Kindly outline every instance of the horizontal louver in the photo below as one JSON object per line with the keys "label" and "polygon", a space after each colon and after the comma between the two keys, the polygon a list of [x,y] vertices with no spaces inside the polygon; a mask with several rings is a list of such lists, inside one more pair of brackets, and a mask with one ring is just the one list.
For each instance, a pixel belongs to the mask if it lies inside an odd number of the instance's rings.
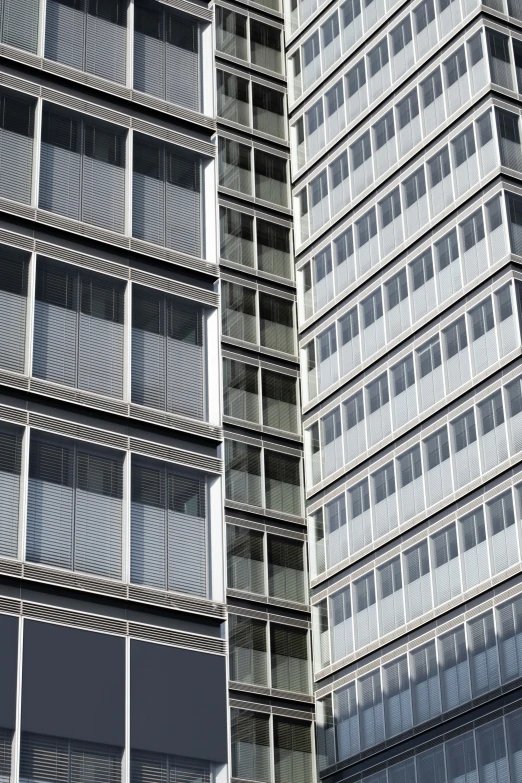
{"label": "horizontal louver", "polygon": [[8,783],[11,779],[12,738],[13,739],[12,731],[5,729],[0,729],[0,780],[4,783]]}
{"label": "horizontal louver", "polygon": [[267,650],[267,631],[265,622],[244,617],[231,615],[230,620],[230,680],[261,685],[268,685]]}
{"label": "horizontal louver", "polygon": [[148,753],[132,749],[130,763],[130,783],[211,783],[211,770],[208,762],[156,753]]}
{"label": "horizontal louver", "polygon": [[293,692],[307,693],[309,689],[308,662],[308,646],[307,631],[299,629],[272,624],[270,629],[271,637],[272,681],[272,687],[282,690]]}
{"label": "horizontal louver", "polygon": [[160,143],[159,144],[135,134],[134,141],[133,189],[133,236],[138,238],[198,257],[202,256],[201,160],[199,156],[187,150]]}
{"label": "horizontal louver", "polygon": [[0,310],[2,314],[2,340],[0,344],[0,366],[8,370],[23,373],[25,363],[25,352],[28,276],[29,256],[24,252],[5,246],[0,246]]}
{"label": "horizontal louver", "polygon": [[0,554],[4,556],[16,557],[18,548],[18,526],[20,489],[22,432],[4,424],[0,430],[0,493],[2,500],[0,507]]}
{"label": "horizontal louver", "polygon": [[28,204],[31,200],[33,156],[34,114],[35,105],[34,101],[19,94],[2,92],[0,96],[0,196]]}
{"label": "horizontal louver", "polygon": [[26,558],[30,561],[117,579],[122,577],[122,503],[123,457],[106,449],[90,449],[83,443],[57,438],[45,437],[33,431],[30,444]]}
{"label": "horizontal louver", "polygon": [[269,535],[267,541],[269,585],[269,594],[275,597],[298,602],[305,602],[305,593],[304,552],[302,542],[280,537]]}
{"label": "horizontal louver", "polygon": [[263,408],[263,423],[267,426],[291,432],[297,432],[298,427],[297,420],[297,390],[296,379],[278,373],[263,371],[262,376]]}
{"label": "horizontal louver", "polygon": [[136,403],[203,420],[205,413],[205,400],[204,309],[197,304],[152,290],[135,286],[133,294],[132,366],[132,400]]}
{"label": "horizontal louver", "polygon": [[[271,782],[270,763],[271,754],[270,749],[270,716],[254,712],[232,709],[231,714],[232,775],[232,776],[252,781],[259,781],[263,783]],[[292,779],[287,778],[285,783]]]}
{"label": "horizontal louver", "polygon": [[115,232],[123,232],[125,208],[125,131],[107,123],[46,105],[43,110],[39,200],[40,208],[74,219],[84,221]]}
{"label": "horizontal louver", "polygon": [[74,267],[45,259],[39,259],[37,265],[33,365],[33,375],[58,383],[113,397],[123,397],[124,285],[121,281],[93,273],[80,272]]}
{"label": "horizontal louver", "polygon": [[207,596],[207,561],[208,555],[206,505],[206,480],[196,474],[175,473],[161,463],[135,461],[132,467],[131,542],[131,581],[138,584],[202,596]]}
{"label": "horizontal louver", "polygon": [[20,781],[27,783],[99,783],[121,783],[121,750],[115,747],[26,733],[22,733],[20,751]]}
{"label": "horizontal louver", "polygon": [[274,718],[274,725],[275,783],[287,783],[291,781],[295,783],[312,783],[314,776],[311,753],[311,735],[309,725],[278,718]]}
{"label": "horizontal louver", "polygon": [[264,594],[266,590],[265,585],[264,557],[263,534],[257,531],[228,525],[227,530],[227,551],[228,587],[259,594]]}
{"label": "horizontal louver", "polygon": [[265,466],[266,498],[266,507],[289,514],[298,515],[302,514],[301,499],[300,468],[299,458],[273,451],[265,450],[264,456]]}

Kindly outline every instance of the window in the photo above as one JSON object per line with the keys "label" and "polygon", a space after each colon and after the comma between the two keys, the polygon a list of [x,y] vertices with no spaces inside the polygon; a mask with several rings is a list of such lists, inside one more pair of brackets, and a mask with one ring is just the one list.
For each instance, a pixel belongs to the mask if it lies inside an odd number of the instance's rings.
{"label": "window", "polygon": [[449,87],[456,83],[458,79],[465,75],[467,71],[464,46],[462,46],[444,62],[444,66],[446,75],[446,80],[448,87]]}
{"label": "window", "polygon": [[377,224],[375,208],[373,208],[356,222],[357,238],[357,246],[359,250],[362,247],[377,235]]}
{"label": "window", "polygon": [[196,256],[202,256],[203,241],[201,180],[202,168],[200,157],[191,151],[165,144],[155,143],[150,138],[134,134],[133,192],[133,236],[137,238]]}
{"label": "window", "polygon": [[359,516],[369,509],[370,505],[370,498],[369,494],[368,481],[365,480],[349,490],[351,505],[351,517],[355,518]]}
{"label": "window", "polygon": [[467,447],[476,441],[476,430],[474,414],[472,410],[452,422],[455,446],[456,453]]}
{"label": "window", "polygon": [[436,467],[449,458],[449,441],[446,427],[445,427],[424,440],[425,448],[425,452],[427,459],[427,465],[429,471]]}
{"label": "window", "polygon": [[363,317],[364,328],[367,328],[377,321],[383,314],[382,299],[382,294],[380,288],[363,301],[361,305]]}
{"label": "window", "polygon": [[308,631],[288,626],[283,626],[270,623],[270,630],[272,687],[276,689],[289,692],[309,693],[308,661]]}
{"label": "window", "polygon": [[450,359],[466,348],[468,343],[467,338],[465,321],[464,317],[462,317],[444,331],[447,358]]}
{"label": "window", "polygon": [[381,148],[393,138],[395,134],[395,131],[393,115],[393,111],[390,111],[382,117],[373,127],[375,143],[377,150]]}
{"label": "window", "polygon": [[296,378],[262,369],[262,378],[263,425],[290,432],[298,432],[297,404],[297,387]]}
{"label": "window", "polygon": [[230,675],[231,681],[268,686],[267,634],[267,626],[265,622],[231,614],[229,618]]}
{"label": "window", "polygon": [[498,111],[497,114],[499,131],[501,138],[520,145],[520,136],[518,122],[518,118],[513,114],[503,111]]}
{"label": "window", "polygon": [[394,397],[406,391],[406,389],[414,385],[415,381],[414,365],[413,360],[413,355],[409,355],[408,357],[398,364],[394,366],[391,370],[393,381],[393,389]]}
{"label": "window", "polygon": [[254,267],[254,217],[231,209],[220,207],[220,255],[222,259],[250,267]]}
{"label": "window", "polygon": [[298,516],[302,514],[301,501],[300,458],[266,449],[265,448],[264,456],[266,507],[287,514]]}
{"label": "window", "polygon": [[30,444],[26,558],[30,561],[72,570],[76,570],[114,579],[121,579],[122,571],[123,456],[117,452],[103,448],[97,448],[85,443],[44,435],[33,431]]}
{"label": "window", "polygon": [[252,165],[251,154],[251,147],[236,142],[228,139],[218,138],[219,186],[225,188],[237,191],[248,195],[252,195],[252,178],[251,169]]}
{"label": "window", "polygon": [[[0,154],[2,158],[2,166],[0,170],[0,196],[27,204],[31,202],[31,194],[33,175],[34,120],[35,100],[18,92],[0,91]],[[24,8],[23,22],[27,23],[26,9]]]}
{"label": "window", "polygon": [[250,18],[250,32],[251,62],[255,65],[282,74],[281,30],[277,27],[265,24],[253,18]]}
{"label": "window", "polygon": [[442,531],[431,536],[435,564],[435,568],[439,568],[451,560],[458,558],[458,548],[455,524],[452,524]]}
{"label": "window", "polygon": [[453,261],[457,260],[459,255],[457,235],[455,228],[438,242],[435,243],[435,247],[438,263],[438,267],[440,271],[448,267]]}
{"label": "window", "polygon": [[[121,749],[111,746],[23,732],[21,737],[20,760],[20,778],[29,783],[81,783],[88,783],[94,769],[106,783],[119,783],[122,774]],[[201,761],[197,766],[203,769],[207,768],[207,774],[201,780],[209,781],[209,764]]]}
{"label": "window", "polygon": [[[361,391],[349,399],[344,403],[346,415],[346,425],[348,430],[354,427],[364,420],[364,410],[363,395]],[[522,409],[522,396],[521,398],[521,411]]]}
{"label": "window", "polygon": [[476,146],[472,126],[471,126],[460,134],[451,142],[453,148],[454,160],[457,168],[476,153]]}
{"label": "window", "polygon": [[200,64],[200,32],[198,19],[175,11],[158,2],[139,0],[135,7],[134,18],[134,88],[140,91],[199,112],[202,106]]}
{"label": "window", "polygon": [[231,713],[231,729],[232,773],[233,777],[266,783],[271,782],[270,716],[262,713],[246,711],[232,708]]}
{"label": "window", "polygon": [[45,103],[42,118],[42,138],[40,164],[39,208],[118,232],[124,232],[125,193],[125,131],[115,126],[74,113],[69,113]]}
{"label": "window", "polygon": [[301,603],[306,603],[306,594],[304,560],[304,550],[302,542],[290,538],[268,535],[267,540],[269,595],[276,598]]}
{"label": "window", "polygon": [[261,449],[238,441],[225,441],[225,483],[226,499],[258,507],[262,506],[261,463]]}
{"label": "window", "polygon": [[401,482],[401,488],[406,486],[422,475],[422,466],[420,446],[415,446],[415,447],[399,457],[398,459]]}
{"label": "window", "polygon": [[499,321],[502,322],[512,316],[513,312],[513,308],[511,298],[511,285],[509,284],[504,286],[495,292],[498,310]]}
{"label": "window", "polygon": [[257,252],[258,268],[262,271],[288,279],[292,279],[292,267],[290,255],[290,230],[286,227],[273,222],[271,223],[258,218],[256,222],[257,248]]}
{"label": "window", "polygon": [[3,311],[4,324],[10,328],[4,328],[3,338],[0,344],[0,367],[15,372],[24,373],[25,365],[25,354],[29,255],[22,251],[6,246],[0,246],[0,300]]}
{"label": "window", "polygon": [[399,305],[401,302],[406,300],[408,296],[408,287],[406,269],[402,270],[384,285],[386,286],[388,311]]}
{"label": "window", "polygon": [[412,41],[412,32],[410,15],[408,15],[403,21],[392,30],[390,35],[392,44],[392,53],[395,57],[406,46]]}
{"label": "window", "polygon": [[379,503],[395,493],[395,479],[393,463],[390,463],[372,475],[374,497],[375,503]]}
{"label": "window", "polygon": [[460,224],[460,228],[465,252],[470,250],[481,241],[484,239],[485,235],[484,223],[483,219],[482,210],[479,210],[466,220]]}
{"label": "window", "polygon": [[243,60],[248,60],[247,29],[247,16],[232,11],[218,6],[216,8],[216,49],[221,52]]}
{"label": "window", "polygon": [[[126,41],[127,5],[120,0],[75,0],[49,0],[46,11],[45,57],[51,60],[92,73],[97,76],[121,83],[125,83],[126,65]],[[138,11],[135,15],[137,28],[139,22]]]}
{"label": "window", "polygon": [[366,78],[364,60],[362,60],[348,72],[347,77],[348,97],[352,97],[354,95],[363,87],[366,82]]}
{"label": "window", "polygon": [[385,373],[367,386],[367,391],[369,406],[369,412],[370,414],[374,413],[389,402],[389,392],[387,374]]}
{"label": "window", "polygon": [[428,161],[428,166],[430,177],[430,184],[432,188],[439,184],[445,177],[449,176],[451,171],[449,154],[447,145],[440,152]]}
{"label": "window", "polygon": [[256,309],[256,292],[251,289],[235,284],[223,281],[222,327],[223,335],[229,337],[252,343],[258,343]]}
{"label": "window", "polygon": [[254,149],[255,165],[255,193],[256,197],[279,205],[284,207],[288,206],[287,169],[287,164],[285,159],[262,152],[261,150]]}
{"label": "window", "polygon": [[434,338],[417,350],[418,359],[420,374],[421,378],[425,377],[441,365],[442,362],[439,338]]}
{"label": "window", "polygon": [[0,516],[0,555],[8,557],[17,557],[18,551],[18,532],[21,462],[22,438],[22,430],[2,422],[0,430],[0,485],[2,489],[3,501]]}
{"label": "window", "polygon": [[435,17],[435,12],[434,5],[432,0],[425,0],[414,9],[416,32],[418,34],[424,30],[428,25],[434,21]]}
{"label": "window", "polygon": [[360,167],[363,163],[371,157],[371,147],[370,134],[369,131],[361,136],[350,148],[351,152],[353,169],[355,170]]}
{"label": "window", "polygon": [[242,590],[252,593],[262,595],[266,594],[264,556],[264,536],[260,532],[227,524],[227,557],[228,587],[233,589]]}
{"label": "window", "polygon": [[397,107],[399,126],[401,130],[415,118],[419,113],[419,109],[417,91],[414,89],[411,93],[398,103]]}
{"label": "window", "polygon": [[339,187],[344,181],[348,179],[349,174],[348,163],[348,157],[347,152],[344,152],[329,166],[331,179],[331,184],[333,189]]}
{"label": "window", "polygon": [[224,415],[239,419],[244,421],[259,422],[258,373],[258,368],[238,361],[224,358],[223,363],[224,386],[223,409]]}
{"label": "window", "polygon": [[404,192],[406,200],[406,208],[410,207],[419,200],[426,194],[426,185],[424,173],[424,169],[422,167],[410,177],[406,179],[403,183]]}
{"label": "window", "polygon": [[384,199],[379,203],[381,214],[381,226],[384,228],[392,223],[395,219],[400,217],[401,213],[401,204],[399,188],[397,187]]}
{"label": "window", "polygon": [[274,716],[273,721],[274,747],[274,761],[275,783],[312,783],[314,776],[312,760],[312,744],[310,724],[281,718]]}
{"label": "window", "polygon": [[337,111],[344,105],[344,96],[342,82],[340,81],[325,94],[327,113],[328,117],[332,116]]}
{"label": "window", "polygon": [[424,108],[426,108],[442,95],[442,80],[439,67],[434,72],[421,83],[420,87],[422,92],[423,104]]}
{"label": "window", "polygon": [[253,128],[261,132],[276,136],[283,139],[286,138],[286,130],[284,104],[284,95],[283,93],[252,81]]}
{"label": "window", "polygon": [[122,281],[93,273],[89,273],[66,264],[39,258],[37,264],[34,323],[33,375],[58,383],[113,397],[123,397],[124,334],[124,300],[125,286]]}
{"label": "window", "polygon": [[431,248],[416,259],[410,264],[413,287],[414,292],[428,283],[434,276]]}
{"label": "window", "polygon": [[204,419],[206,412],[206,378],[204,333],[205,327],[203,307],[186,299],[177,298],[149,288],[133,286],[132,370],[132,402],[200,419]]}
{"label": "window", "polygon": [[197,473],[174,468],[171,464],[163,464],[157,461],[133,458],[131,478],[131,582],[138,584],[206,597],[209,592],[208,564],[207,478]]}
{"label": "window", "polygon": [[389,61],[388,47],[386,38],[384,38],[369,52],[368,56],[370,73],[370,77],[374,77]]}
{"label": "window", "polygon": [[217,70],[217,114],[224,119],[241,124],[246,126],[250,126],[249,89],[249,80],[240,78],[236,75],[219,70]]}
{"label": "window", "polygon": [[261,345],[273,350],[290,354],[295,354],[295,344],[293,310],[293,305],[292,301],[269,295],[264,293],[260,293],[259,301],[260,319],[260,337]]}
{"label": "window", "polygon": [[489,331],[494,328],[494,318],[491,297],[488,298],[468,312],[471,320],[472,340],[475,341],[486,334]]}

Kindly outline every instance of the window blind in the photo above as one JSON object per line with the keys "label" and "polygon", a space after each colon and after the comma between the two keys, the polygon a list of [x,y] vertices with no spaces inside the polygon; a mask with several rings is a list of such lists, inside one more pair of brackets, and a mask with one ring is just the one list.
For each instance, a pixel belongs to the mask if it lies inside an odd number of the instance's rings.
{"label": "window blind", "polygon": [[303,693],[309,693],[308,634],[306,630],[273,624],[271,624],[270,631],[271,657],[272,687],[280,690]]}
{"label": "window blind", "polygon": [[4,783],[9,783],[11,776],[12,739],[13,735],[12,731],[5,729],[0,729],[0,780]]}
{"label": "window blind", "polygon": [[123,232],[125,207],[125,132],[107,123],[74,113],[63,111],[49,104],[45,104],[43,109],[39,201],[40,208],[77,220],[81,220],[115,232]]}
{"label": "window blind", "polygon": [[302,515],[301,498],[300,465],[300,458],[265,449],[264,454],[266,507],[287,514]]}
{"label": "window blind", "polygon": [[130,783],[193,783],[211,783],[211,768],[209,762],[199,760],[156,753],[139,751],[132,749],[130,756]]}
{"label": "window blind", "polygon": [[34,325],[33,375],[58,383],[113,397],[123,397],[124,334],[124,282],[93,273],[86,273],[72,266],[39,257],[37,265]]}
{"label": "window blind", "polygon": [[197,111],[201,110],[200,66],[200,27],[197,19],[182,13],[176,12],[160,3],[146,0],[140,0],[135,4],[134,46],[134,88],[172,103],[183,106]]}
{"label": "window blind", "polygon": [[386,734],[389,737],[411,729],[413,722],[407,657],[403,656],[397,660],[383,668],[384,709],[386,725]]}
{"label": "window blind", "polygon": [[269,594],[273,596],[302,603],[305,601],[304,554],[302,542],[280,537],[269,535],[267,539]]}
{"label": "window blind", "polygon": [[204,310],[200,305],[150,289],[133,286],[132,372],[132,400],[136,403],[203,420],[205,414],[205,384]]}
{"label": "window blind", "polygon": [[274,350],[290,354],[295,354],[295,344],[293,306],[292,302],[261,292],[259,299],[260,321],[260,333],[261,345]]}
{"label": "window blind", "polygon": [[[18,93],[0,91],[0,153],[2,164],[0,171],[0,196],[28,204],[31,200],[34,135],[34,120],[35,100]],[[23,12],[23,8],[17,6],[15,14],[17,18]],[[5,1],[0,7],[0,19],[3,8],[5,13],[7,3]],[[29,17],[25,17],[23,21],[23,26],[27,25]]]}
{"label": "window blind", "polygon": [[271,779],[270,764],[271,757],[270,738],[270,717],[264,714],[242,710],[232,709],[231,716],[232,776],[238,778],[269,783]]}
{"label": "window blind", "polygon": [[267,426],[296,433],[298,427],[297,418],[297,387],[295,378],[278,373],[262,370],[263,423]]}
{"label": "window blind", "polygon": [[241,362],[225,358],[223,362],[224,388],[224,415],[229,416],[246,421],[259,422],[260,417],[258,387],[258,368]]}
{"label": "window blind", "polygon": [[106,783],[121,783],[121,750],[115,747],[27,733],[23,732],[21,737],[20,758],[20,780],[25,783],[96,783],[101,779]]}
{"label": "window blind", "polygon": [[45,56],[47,58],[118,83],[125,83],[126,65],[126,40],[127,4],[122,0],[49,0],[46,7]]}
{"label": "window blind", "polygon": [[206,486],[206,478],[194,473],[175,472],[170,466],[147,460],[133,460],[131,482],[131,582],[205,597],[208,592],[208,532]]}
{"label": "window blind", "polygon": [[267,626],[266,622],[235,615],[230,615],[230,679],[234,681],[268,686]]}
{"label": "window blind", "polygon": [[255,506],[263,506],[263,494],[261,478],[261,449],[241,442],[226,440],[225,445],[225,481],[226,499]]}
{"label": "window blind", "polygon": [[108,449],[91,447],[83,443],[32,432],[30,443],[26,557],[30,561],[117,579],[121,578],[122,560],[122,505],[123,457]]}
{"label": "window blind", "polygon": [[29,255],[12,247],[0,246],[0,308],[3,315],[2,338],[0,345],[0,366],[8,370],[23,373],[25,366],[26,321]]}
{"label": "window blind", "polygon": [[39,5],[38,0],[22,0],[18,2],[14,0],[3,0],[0,8],[1,42],[11,46],[28,51],[36,54],[38,43]]}
{"label": "window blind", "polygon": [[311,783],[314,777],[311,753],[311,735],[309,725],[274,717],[273,731],[274,735],[274,749],[275,783]]}
{"label": "window blind", "polygon": [[263,595],[266,591],[264,571],[264,550],[263,533],[235,526],[227,525],[227,553],[228,583],[229,587]]}
{"label": "window blind", "polygon": [[134,140],[133,184],[133,237],[195,256],[201,256],[203,251],[202,230],[202,208],[201,185],[202,172],[201,159],[197,154],[174,146],[158,143],[136,134]]}

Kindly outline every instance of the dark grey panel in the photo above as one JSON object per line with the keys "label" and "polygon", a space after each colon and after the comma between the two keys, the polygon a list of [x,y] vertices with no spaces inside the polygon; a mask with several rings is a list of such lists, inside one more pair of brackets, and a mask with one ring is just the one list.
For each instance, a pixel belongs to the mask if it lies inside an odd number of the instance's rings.
{"label": "dark grey panel", "polygon": [[227,756],[226,707],[226,673],[224,657],[132,640],[131,645],[131,746],[136,749],[166,753],[225,763]]}
{"label": "dark grey panel", "polygon": [[125,680],[125,640],[119,637],[26,620],[24,630],[22,686],[22,730],[31,732],[120,746],[124,745]]}
{"label": "dark grey panel", "polygon": [[18,618],[4,615],[0,615],[0,691],[1,695],[0,702],[0,728],[15,729],[16,711],[17,668],[18,646]]}

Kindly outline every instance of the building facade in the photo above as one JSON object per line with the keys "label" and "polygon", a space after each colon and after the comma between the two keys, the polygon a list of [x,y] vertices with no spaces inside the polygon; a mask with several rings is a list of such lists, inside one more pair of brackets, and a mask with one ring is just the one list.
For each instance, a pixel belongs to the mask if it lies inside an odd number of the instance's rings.
{"label": "building facade", "polygon": [[522,374],[520,316],[520,93],[521,11],[518,4],[426,0],[406,3],[381,0],[348,0],[326,4],[299,3],[291,9],[287,59],[309,545],[318,772],[321,781],[378,783],[450,783],[478,781],[517,783],[521,780],[522,701],[521,464],[519,424]]}

